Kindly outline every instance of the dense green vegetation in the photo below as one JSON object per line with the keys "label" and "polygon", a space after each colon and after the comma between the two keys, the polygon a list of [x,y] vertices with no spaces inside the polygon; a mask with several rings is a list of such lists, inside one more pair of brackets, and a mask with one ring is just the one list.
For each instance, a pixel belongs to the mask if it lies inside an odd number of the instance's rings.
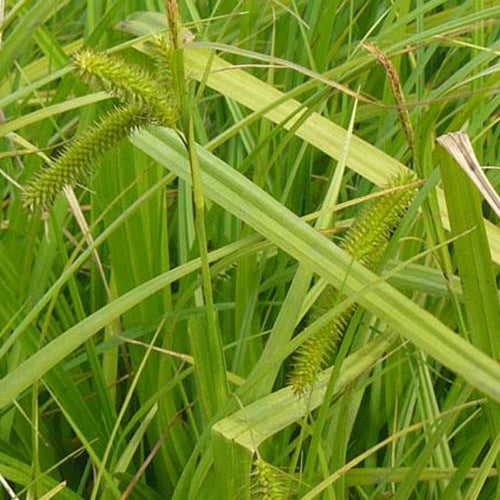
{"label": "dense green vegetation", "polygon": [[0,246],[0,499],[314,499],[491,499],[499,497],[500,435],[500,316],[497,281],[500,241],[497,215],[436,138],[449,132],[466,131],[494,189],[500,185],[498,146],[498,41],[500,8],[495,1],[177,0],[7,0],[1,2],[0,93],[0,187],[2,195]]}

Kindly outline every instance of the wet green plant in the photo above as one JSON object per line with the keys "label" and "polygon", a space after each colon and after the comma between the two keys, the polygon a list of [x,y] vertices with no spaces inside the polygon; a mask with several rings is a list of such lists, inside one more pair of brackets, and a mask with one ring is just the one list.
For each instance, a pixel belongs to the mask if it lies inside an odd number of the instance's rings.
{"label": "wet green plant", "polygon": [[[243,500],[281,492],[264,472],[259,493],[252,464],[258,448],[289,488],[288,498],[460,498],[497,499],[499,434],[494,413],[498,397],[498,289],[492,260],[500,264],[500,235],[495,214],[472,196],[458,165],[435,144],[435,137],[460,130],[469,135],[480,165],[498,165],[495,88],[497,29],[494,2],[394,2],[386,9],[378,2],[350,2],[350,9],[322,1],[242,2],[179,2],[183,24],[197,34],[196,44],[178,28],[186,46],[171,50],[165,38],[157,45],[153,32],[167,29],[165,1],[6,1],[0,53],[1,212],[0,217],[0,429],[0,498],[69,499],[153,498]],[[322,389],[298,399],[281,375],[288,362],[290,335],[307,298],[311,272],[337,288],[326,290],[311,314],[329,311],[307,331],[330,321],[341,307],[327,305],[373,283],[373,273],[358,265],[346,251],[340,254],[300,216],[312,219],[324,191],[324,206],[351,207],[357,194],[383,187],[400,167],[411,164],[427,184],[410,209],[422,205],[400,257],[406,261],[372,292],[359,297],[364,319],[357,329],[358,310],[339,327],[342,337],[325,364],[342,365],[316,375]],[[182,108],[176,125],[189,135],[145,124],[122,141],[119,156],[110,150],[75,181],[85,221],[66,215],[66,188],[44,229],[38,215],[22,210],[19,187],[41,172],[40,156],[48,153],[47,167],[58,162],[73,140],[83,139],[111,111],[136,105],[111,95],[104,105],[98,81],[72,86],[81,73],[74,65],[64,68],[66,57],[86,42],[124,62],[130,57]],[[384,264],[406,232],[398,229],[375,272],[385,272]],[[229,384],[228,399],[214,379],[226,371]],[[494,169],[483,169],[497,192],[500,179]],[[325,187],[333,161],[345,166]],[[385,60],[363,50],[363,43],[378,47]],[[210,326],[211,340],[221,335],[222,349],[206,341]],[[407,132],[401,123],[414,125],[414,148]],[[202,182],[191,188],[192,174],[202,171]],[[366,345],[362,341],[374,321],[377,326]],[[82,183],[98,191],[95,197],[81,189]],[[89,105],[75,129],[81,104]],[[153,343],[154,333],[164,317],[166,322]]]}

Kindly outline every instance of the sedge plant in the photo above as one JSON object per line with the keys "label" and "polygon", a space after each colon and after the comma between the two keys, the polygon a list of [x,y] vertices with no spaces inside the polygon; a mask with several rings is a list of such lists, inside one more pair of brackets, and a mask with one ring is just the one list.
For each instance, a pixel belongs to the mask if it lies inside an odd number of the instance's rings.
{"label": "sedge plant", "polygon": [[[0,102],[2,207],[0,225],[0,412],[0,498],[102,499],[157,498],[222,500],[260,498],[443,498],[489,499],[498,497],[498,433],[495,425],[498,395],[498,350],[484,348],[498,339],[498,271],[500,239],[495,212],[463,192],[468,180],[458,178],[456,164],[445,165],[436,154],[435,136],[461,130],[468,134],[480,165],[498,165],[494,63],[498,50],[495,2],[365,2],[283,1],[279,2],[179,1],[179,17],[173,0],[140,2],[6,1],[0,44]],[[376,186],[382,188],[409,163],[426,184],[412,208],[419,211],[395,271],[374,282],[385,244],[375,240],[374,202],[361,211],[338,249],[299,217],[315,211],[332,163],[345,157],[346,170],[338,181],[338,207],[354,203],[351,190],[362,196]],[[302,399],[278,376],[290,354],[290,336],[304,307],[312,275],[328,283],[308,317],[313,324],[325,324],[340,305],[356,300],[373,318],[373,336],[365,346],[370,324],[355,330],[354,307],[331,322],[316,338],[313,325],[293,363],[309,351],[302,379]],[[64,203],[50,209],[65,186],[88,182],[89,176],[99,196],[85,196],[85,213],[95,244],[88,248],[75,219],[67,216]],[[74,77],[107,94],[110,113],[80,127],[68,146],[53,148],[77,124],[77,107],[101,100],[102,94],[75,97]],[[166,27],[166,11],[179,40],[183,24],[196,34],[198,42],[175,51],[172,39],[151,34]],[[53,212],[44,239],[39,218],[22,209],[22,202],[32,210]],[[346,131],[353,95],[361,101],[352,135]],[[151,334],[166,314],[165,326],[153,346]],[[498,192],[498,170],[484,170]],[[104,279],[91,258],[95,249],[102,264]],[[118,48],[137,51],[134,65]],[[339,342],[347,327],[357,340]],[[369,231],[353,234],[364,218]],[[394,187],[397,197],[414,188]],[[228,270],[226,280],[216,278],[220,269]],[[393,350],[396,335],[406,342]],[[320,371],[335,361],[334,371]],[[21,201],[18,185],[26,186]],[[147,364],[141,363],[150,344]]]}

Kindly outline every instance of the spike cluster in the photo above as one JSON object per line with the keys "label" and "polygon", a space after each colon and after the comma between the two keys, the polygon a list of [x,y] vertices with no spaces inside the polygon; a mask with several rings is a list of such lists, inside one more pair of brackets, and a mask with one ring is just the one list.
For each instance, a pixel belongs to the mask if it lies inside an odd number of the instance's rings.
{"label": "spike cluster", "polygon": [[[304,395],[313,383],[320,370],[324,368],[333,355],[354,309],[352,305],[343,311],[329,322],[318,329],[313,336],[306,340],[296,352],[293,359],[293,370],[290,377],[290,383],[295,394],[299,396]],[[344,298],[334,287],[328,284],[312,308],[309,319],[311,324],[328,312]]]}
{"label": "spike cluster", "polygon": [[[347,233],[342,245],[343,249],[355,259],[369,269],[374,269],[380,261],[389,242],[390,238],[404,216],[417,193],[417,187],[406,189],[399,189],[374,200],[365,207],[357,217],[351,230]],[[388,188],[403,186],[415,182],[417,176],[410,172],[398,176],[389,183]]]}
{"label": "spike cluster", "polygon": [[[120,58],[89,50],[83,50],[74,56],[73,63],[82,79],[109,93],[124,104],[110,113],[99,123],[93,126],[80,137],[71,142],[53,164],[39,172],[35,176],[27,185],[23,193],[24,206],[32,210],[38,207],[48,210],[55,198],[66,185],[73,186],[90,173],[99,159],[122,140],[138,129],[152,124],[173,127],[178,119],[178,108],[176,99],[171,86],[166,86],[164,81],[157,81],[147,71]],[[163,65],[168,65],[168,46],[162,43]]]}
{"label": "spike cluster", "polygon": [[[417,188],[412,187],[407,189],[399,189],[373,200],[364,207],[347,234],[341,246],[353,259],[359,262],[369,269],[374,269],[381,260],[392,235],[404,216],[417,193]],[[290,384],[295,394],[301,396],[309,389],[321,369],[325,367],[337,348],[338,343],[354,310],[353,305],[334,318],[326,325],[318,329],[313,336],[304,342],[294,355],[292,372],[290,378]],[[330,284],[325,289],[312,308],[310,318],[312,323],[330,310],[345,298],[342,294],[335,290]],[[395,187],[404,186],[415,181],[417,177],[412,173],[406,173],[396,177],[390,182],[388,187]]]}
{"label": "spike cluster", "polygon": [[80,137],[73,140],[53,164],[37,173],[26,187],[23,194],[25,206],[31,209],[38,207],[46,209],[52,205],[55,198],[66,185],[73,185],[88,175],[92,170],[93,164],[101,158],[104,154],[137,129],[148,124],[149,117],[141,112],[141,108],[136,105],[124,108],[120,108],[107,115],[99,124],[93,126]]}
{"label": "spike cluster", "polygon": [[141,67],[130,63],[116,56],[112,56],[90,50],[84,50],[74,55],[73,64],[84,81],[104,90],[124,103],[134,104],[141,107],[150,117],[152,122],[170,127],[178,118],[173,96],[165,91],[162,85],[155,80],[152,75]]}
{"label": "spike cluster", "polygon": [[262,500],[283,500],[287,498],[289,489],[286,484],[284,473],[267,462],[260,458],[254,459],[253,468],[253,497]]}
{"label": "spike cluster", "polygon": [[173,79],[171,71],[171,57],[172,53],[170,43],[166,35],[155,35],[152,39],[150,43],[153,52],[151,53],[155,69],[155,78],[166,88],[173,88]]}

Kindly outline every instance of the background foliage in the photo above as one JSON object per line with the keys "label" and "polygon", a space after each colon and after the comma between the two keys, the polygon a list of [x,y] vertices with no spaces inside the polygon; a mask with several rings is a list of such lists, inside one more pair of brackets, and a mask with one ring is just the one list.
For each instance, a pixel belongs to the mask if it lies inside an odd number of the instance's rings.
{"label": "background foliage", "polygon": [[[179,4],[187,44],[172,63],[182,113],[176,131],[155,126],[140,131],[106,155],[83,186],[64,192],[47,215],[27,212],[22,203],[22,187],[69,143],[115,106],[109,95],[84,85],[70,64],[71,54],[85,46],[119,55],[157,73],[148,41],[153,33],[167,29],[166,4],[159,0],[58,0],[5,0],[3,7],[0,59],[0,187],[2,195],[0,253],[0,498],[67,499],[249,498],[401,499],[496,498],[500,441],[500,321],[496,280],[500,258],[498,219],[452,160],[435,145],[436,136],[461,129],[468,132],[481,165],[498,165],[498,22],[500,7],[488,0],[459,1],[181,0]],[[420,190],[374,274],[352,260],[338,245],[362,206],[398,172],[410,167],[422,180]],[[287,385],[293,351],[314,333],[306,313],[328,283],[347,297],[331,315],[358,304],[336,353],[334,368],[321,373],[312,393],[298,399]],[[399,78],[414,136],[412,140],[393,86]],[[365,44],[375,45],[394,64],[391,76]],[[499,169],[486,172],[498,192]]]}

